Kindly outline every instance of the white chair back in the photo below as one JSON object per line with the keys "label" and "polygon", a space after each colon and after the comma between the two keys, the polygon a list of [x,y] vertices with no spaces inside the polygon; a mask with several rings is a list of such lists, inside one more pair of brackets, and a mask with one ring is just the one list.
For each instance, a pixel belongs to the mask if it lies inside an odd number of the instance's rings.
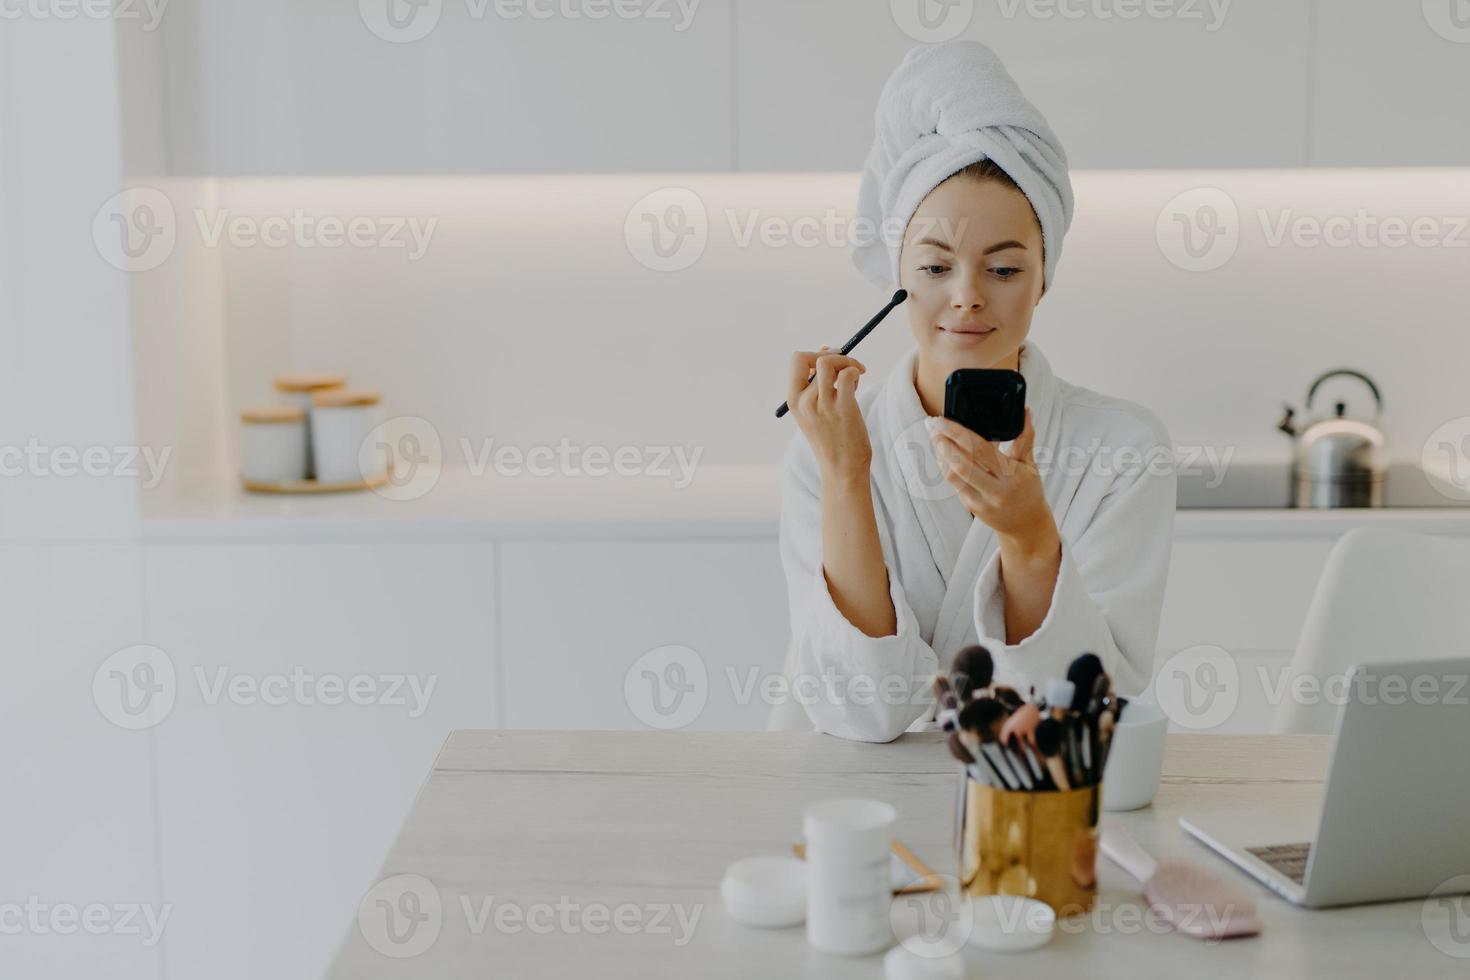
{"label": "white chair back", "polygon": [[1470,629],[1465,610],[1470,609],[1470,538],[1434,536],[1373,527],[1354,529],[1343,536],[1332,549],[1309,608],[1281,701],[1272,722],[1275,733],[1331,734],[1345,690],[1346,670],[1352,665],[1464,656],[1470,648]]}

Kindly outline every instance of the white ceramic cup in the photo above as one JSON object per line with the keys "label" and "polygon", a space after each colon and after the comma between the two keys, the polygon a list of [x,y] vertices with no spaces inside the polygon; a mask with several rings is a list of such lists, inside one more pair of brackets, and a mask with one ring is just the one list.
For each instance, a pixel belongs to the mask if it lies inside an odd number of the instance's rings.
{"label": "white ceramic cup", "polygon": [[1102,805],[1105,810],[1114,811],[1134,810],[1147,806],[1152,802],[1160,782],[1168,723],[1168,716],[1155,704],[1131,700],[1123,711],[1111,739],[1102,785]]}

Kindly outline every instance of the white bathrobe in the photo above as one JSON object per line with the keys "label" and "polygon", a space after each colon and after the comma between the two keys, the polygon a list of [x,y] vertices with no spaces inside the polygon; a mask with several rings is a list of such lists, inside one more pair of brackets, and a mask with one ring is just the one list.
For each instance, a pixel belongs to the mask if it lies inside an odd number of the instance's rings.
{"label": "white bathrobe", "polygon": [[998,682],[1041,691],[1047,678],[1064,677],[1070,661],[1085,650],[1098,654],[1119,692],[1132,697],[1149,685],[1170,554],[1176,495],[1172,441],[1159,418],[1142,406],[1072,385],[1054,376],[1042,352],[1029,339],[1022,348],[1020,364],[1036,434],[1033,452],[1062,542],[1060,567],[1049,610],[1036,632],[1015,645],[1007,644],[998,538],[990,527],[971,515],[940,472],[914,384],[917,349],[902,358],[882,385],[858,391],[872,446],[871,489],[897,624],[896,635],[872,639],[853,626],[833,604],[822,567],[820,473],[810,445],[799,432],[786,453],[780,539],[790,607],[796,692],[817,730],[852,739],[887,742],[906,730],[933,728],[932,677],[965,645],[981,643],[992,652]]}

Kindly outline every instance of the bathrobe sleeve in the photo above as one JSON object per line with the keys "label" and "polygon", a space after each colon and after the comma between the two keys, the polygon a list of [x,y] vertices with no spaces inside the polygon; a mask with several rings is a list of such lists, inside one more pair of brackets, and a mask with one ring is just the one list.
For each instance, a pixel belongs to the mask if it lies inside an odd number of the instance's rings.
{"label": "bathrobe sleeve", "polygon": [[780,549],[787,582],[795,665],[792,687],[818,731],[850,739],[883,743],[895,739],[932,706],[931,676],[937,671],[938,658],[921,636],[918,622],[896,574],[889,536],[879,527],[897,627],[895,636],[871,638],[851,624],[833,602],[822,564],[820,473],[807,442],[798,436],[785,457],[780,534]]}
{"label": "bathrobe sleeve", "polygon": [[1060,568],[1049,610],[1037,630],[1017,644],[1007,645],[1000,550],[995,551],[980,573],[975,591],[975,616],[979,642],[989,648],[996,662],[996,677],[1022,690],[1034,684],[1039,692],[1048,678],[1064,678],[1071,660],[1085,650],[1098,654],[1117,691],[1130,697],[1142,693],[1151,682],[1157,636],[1171,552],[1172,534],[1177,489],[1172,445],[1161,423],[1154,422],[1150,436],[1134,441],[1148,464],[1106,478],[1088,474],[1086,480],[1106,479],[1110,482],[1086,524],[1076,531],[1081,514],[1069,513],[1063,524]]}

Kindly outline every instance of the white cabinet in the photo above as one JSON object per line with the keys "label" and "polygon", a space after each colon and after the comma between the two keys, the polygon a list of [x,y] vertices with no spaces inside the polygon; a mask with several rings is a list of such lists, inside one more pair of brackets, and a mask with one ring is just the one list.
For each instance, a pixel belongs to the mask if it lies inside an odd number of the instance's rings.
{"label": "white cabinet", "polygon": [[[363,0],[359,3],[201,0],[170,8],[150,49],[163,67],[134,66],[124,90],[130,126],[168,144],[161,166],[176,175],[318,175],[783,171],[857,170],[872,139],[874,109],[881,86],[906,51],[922,42],[959,36],[991,44],[1054,126],[1077,169],[1470,164],[1470,130],[1458,124],[1470,70],[1470,20],[1459,16],[1464,0],[1234,3],[1199,0],[1096,3],[1050,0],[852,2],[848,0],[581,0]],[[153,160],[130,131],[130,160]]]}
{"label": "white cabinet", "polygon": [[146,552],[147,635],[173,662],[178,691],[173,711],[156,726],[159,837],[164,895],[175,907],[165,947],[170,975],[216,979],[319,976],[386,852],[405,812],[449,729],[495,727],[493,546],[486,544],[203,544],[151,545]]}
{"label": "white cabinet", "polygon": [[506,727],[601,729],[641,728],[762,729],[765,724],[773,684],[781,669],[788,632],[784,578],[775,540],[683,540],[505,542],[500,569],[504,615],[501,642]]}
{"label": "white cabinet", "polygon": [[1389,3],[1370,0],[1318,3],[1311,125],[1311,164],[1320,165],[1388,166],[1393,165],[1470,166],[1470,127],[1467,123],[1466,93],[1470,91],[1470,6],[1462,0],[1405,0]]}
{"label": "white cabinet", "polygon": [[360,3],[289,0],[202,0],[164,18],[162,47],[168,63],[167,114],[173,173],[225,175],[304,175],[718,171],[732,170],[730,1],[555,4],[542,0],[364,0]]}
{"label": "white cabinet", "polygon": [[[147,692],[118,688],[134,679],[127,671],[116,677],[105,667],[114,652],[142,641],[136,546],[7,545],[0,549],[0,619],[4,624],[5,683],[0,686],[0,739],[7,748],[2,765],[5,805],[0,808],[0,881],[4,881],[5,933],[0,941],[6,977],[114,977],[120,980],[156,980],[162,975],[160,942],[149,922],[161,923],[165,939],[174,926],[159,892],[155,860],[154,808],[155,774],[151,765],[149,732],[114,723],[125,697],[130,707],[146,708]],[[82,912],[92,906],[103,907],[96,934],[80,927]],[[38,903],[34,916],[24,908],[33,895]],[[101,687],[94,694],[94,678],[101,669]]]}
{"label": "white cabinet", "polygon": [[855,4],[847,0],[747,0],[739,5],[738,54],[739,164],[747,170],[860,170],[873,134],[873,113],[883,82],[917,40],[899,26],[924,5],[954,22],[943,34],[981,41],[996,49],[1027,95],[1048,118],[1076,168],[1288,167],[1304,165],[1310,30],[1307,0],[1228,5],[1220,18],[1204,2],[1161,4],[1172,16],[1102,17],[1067,13],[1146,5],[1033,2],[1026,0],[941,5],[924,0]]}

